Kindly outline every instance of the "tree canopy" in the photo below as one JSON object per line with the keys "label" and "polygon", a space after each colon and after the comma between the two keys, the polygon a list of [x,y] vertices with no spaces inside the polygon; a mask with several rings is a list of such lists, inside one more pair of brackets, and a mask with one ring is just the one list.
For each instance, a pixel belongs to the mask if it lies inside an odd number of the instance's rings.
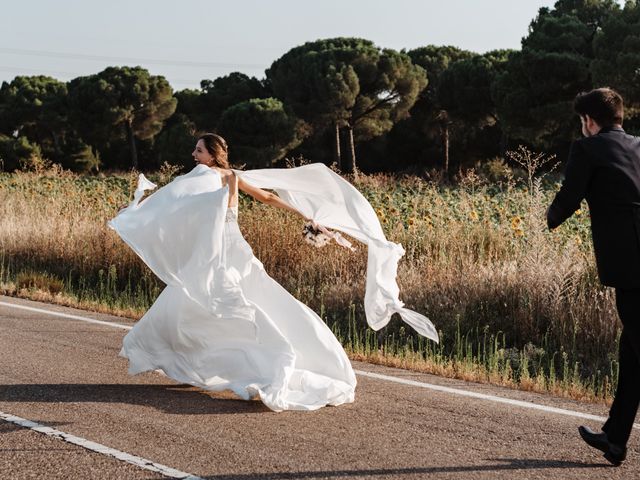
{"label": "tree canopy", "polygon": [[640,109],[640,6],[634,3],[628,3],[619,14],[609,16],[598,31],[594,40],[594,58],[591,65],[594,85],[607,85],[618,90],[624,97],[628,115],[637,115]]}
{"label": "tree canopy", "polygon": [[148,71],[140,67],[109,67],[98,74],[76,78],[69,83],[69,100],[73,120],[81,136],[95,146],[98,150],[115,142],[121,141],[124,135],[129,145],[131,165],[137,168],[138,162],[136,138],[142,140],[150,139],[161,131],[164,122],[175,112],[177,101],[173,96],[172,88],[164,77],[150,75]]}
{"label": "tree canopy", "polygon": [[[267,70],[266,74],[275,94],[300,117],[309,123],[314,130],[322,130],[332,125],[338,130],[345,127],[349,134],[350,154],[346,169],[352,171],[355,167],[355,143],[373,138],[389,131],[394,123],[406,116],[421,90],[426,86],[426,76],[422,68],[413,64],[408,55],[389,49],[381,49],[368,40],[356,38],[335,38],[306,43],[289,51],[279,59]],[[339,146],[339,135],[336,140]]]}
{"label": "tree canopy", "polygon": [[622,92],[626,107],[625,126],[633,132],[640,131],[640,8],[636,1],[627,1],[622,9],[616,0],[557,0],[553,7],[541,8],[525,33],[520,49],[477,53],[450,46],[425,45],[408,51],[383,48],[364,38],[342,37],[316,40],[292,48],[271,64],[262,80],[239,72],[200,81],[200,87],[174,92],[166,79],[137,66],[109,67],[98,73],[63,82],[47,76],[18,76],[0,86],[0,166],[11,171],[38,155],[78,171],[131,168],[154,169],[165,161],[188,167],[196,134],[206,130],[228,136],[232,162],[264,166],[276,164],[287,156],[303,155],[312,161],[335,162],[345,171],[372,171],[438,167],[449,173],[451,164],[461,166],[492,158],[521,143],[533,148],[560,154],[579,133],[579,122],[571,106],[577,93],[601,86],[610,86]]}
{"label": "tree canopy", "polygon": [[270,167],[275,162],[283,158],[287,152],[299,145],[307,133],[307,128],[305,123],[286,112],[282,102],[274,98],[253,99],[236,104],[225,110],[221,118],[219,131],[227,140],[231,147],[231,157],[237,156],[238,161],[254,167]]}
{"label": "tree canopy", "polygon": [[504,127],[509,135],[523,141],[540,145],[548,148],[561,141],[566,141],[571,138],[576,122],[572,109],[572,103],[576,94],[592,87],[590,64],[593,59],[593,41],[596,34],[608,17],[617,11],[617,4],[611,0],[559,0],[553,9],[541,8],[538,15],[530,24],[528,36],[522,40],[522,49],[511,56],[504,73],[495,81],[493,92]]}

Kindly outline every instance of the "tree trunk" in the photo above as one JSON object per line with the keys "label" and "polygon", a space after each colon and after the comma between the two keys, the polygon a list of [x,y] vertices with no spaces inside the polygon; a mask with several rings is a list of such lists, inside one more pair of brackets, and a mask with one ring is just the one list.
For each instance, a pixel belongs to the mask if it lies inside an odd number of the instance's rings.
{"label": "tree trunk", "polygon": [[62,155],[62,151],[58,137],[52,128],[47,128],[48,131],[51,138],[53,142],[54,147],[54,151],[56,155],[58,157]]}
{"label": "tree trunk", "polygon": [[127,133],[129,141],[132,167],[132,168],[138,169],[138,164],[137,151],[132,126],[132,120],[128,120],[126,123]]}
{"label": "tree trunk", "polygon": [[445,110],[441,110],[436,117],[439,124],[440,130],[441,140],[443,152],[443,168],[445,176],[448,178],[449,172],[449,126],[450,124],[448,112]]}
{"label": "tree trunk", "polygon": [[508,138],[507,133],[503,130],[501,134],[500,142],[499,147],[499,154],[501,158],[506,158],[506,152],[508,144]]}
{"label": "tree trunk", "polygon": [[335,122],[335,143],[334,156],[334,160],[338,168],[338,169],[342,170],[341,148],[340,143],[340,131],[339,127],[338,122]]}
{"label": "tree trunk", "polygon": [[442,144],[443,149],[444,171],[446,177],[449,173],[449,128],[448,124],[444,123],[441,128]]}
{"label": "tree trunk", "polygon": [[345,171],[348,173],[352,173],[357,175],[357,169],[355,149],[353,132],[353,128],[350,126],[348,127],[349,137],[349,157],[348,155],[349,160],[346,166]]}

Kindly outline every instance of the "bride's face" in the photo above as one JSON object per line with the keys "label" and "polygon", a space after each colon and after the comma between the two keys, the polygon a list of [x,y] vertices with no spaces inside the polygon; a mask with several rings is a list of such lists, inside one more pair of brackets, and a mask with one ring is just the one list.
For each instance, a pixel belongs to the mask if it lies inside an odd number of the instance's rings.
{"label": "bride's face", "polygon": [[213,156],[208,152],[204,144],[203,140],[198,140],[192,155],[196,163],[211,166],[214,162]]}

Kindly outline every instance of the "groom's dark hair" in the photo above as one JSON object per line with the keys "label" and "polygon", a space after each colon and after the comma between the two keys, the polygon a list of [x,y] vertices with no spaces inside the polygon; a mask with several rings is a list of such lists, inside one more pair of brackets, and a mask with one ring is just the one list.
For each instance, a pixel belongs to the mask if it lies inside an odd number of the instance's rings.
{"label": "groom's dark hair", "polygon": [[610,88],[599,88],[587,92],[583,92],[577,95],[574,101],[574,109],[577,114],[581,116],[589,115],[600,127],[610,127],[614,125],[622,125],[624,114],[623,99],[617,92]]}

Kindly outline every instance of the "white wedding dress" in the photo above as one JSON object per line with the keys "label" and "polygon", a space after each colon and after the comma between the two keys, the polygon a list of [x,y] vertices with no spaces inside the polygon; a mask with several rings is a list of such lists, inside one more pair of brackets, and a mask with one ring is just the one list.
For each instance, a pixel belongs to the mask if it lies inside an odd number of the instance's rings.
{"label": "white wedding dress", "polygon": [[[220,208],[228,200],[227,187],[222,188],[220,177],[215,170],[200,168],[196,171],[212,188],[212,195],[205,195],[202,204],[213,222],[199,222],[198,207],[186,197],[174,196],[173,212],[163,209],[163,220],[169,225],[171,216],[181,217],[194,215],[190,223],[200,232],[183,231],[179,243],[188,249],[197,245],[199,236],[213,238],[216,214],[224,213],[224,222],[217,222],[222,228],[219,263],[214,270],[220,281],[209,300],[214,309],[204,308],[178,285],[168,284],[151,308],[125,337],[120,355],[129,359],[129,374],[159,369],[176,381],[216,391],[231,390],[245,400],[257,395],[266,406],[275,411],[288,410],[312,410],[325,406],[353,402],[356,379],[349,361],[341,345],[319,316],[292,296],[267,274],[243,237],[237,223],[238,207]],[[179,232],[166,231],[153,222],[139,225],[139,232],[146,236],[154,233],[175,234]],[[144,207],[156,210],[156,195],[166,193],[161,190],[138,205],[138,218]],[[138,242],[134,233],[133,247],[145,259],[147,242]],[[122,218],[115,218],[110,225],[126,231]],[[189,265],[189,252],[184,252],[185,265]],[[205,198],[214,198],[209,206]],[[206,255],[200,259],[206,264]],[[182,228],[185,224],[170,227]]]}
{"label": "white wedding dress", "polygon": [[[344,350],[334,335],[318,315],[291,295],[267,274],[243,237],[237,223],[237,207],[228,207],[229,191],[216,171],[199,164],[190,173],[180,176],[141,202],[144,191],[156,187],[142,175],[132,203],[108,223],[167,286],[149,310],[125,337],[120,355],[129,359],[129,374],[159,369],[174,380],[214,391],[231,390],[244,400],[257,396],[271,410],[314,410],[324,406],[354,402],[356,378]],[[356,189],[322,164],[315,164],[291,169],[275,169],[235,172],[247,182],[262,188],[271,188],[306,215],[324,225],[346,233],[368,245],[369,253],[365,309],[369,325],[379,330],[395,312],[419,332],[437,341],[437,332],[427,317],[403,307],[395,280],[398,260],[404,252],[400,245],[387,241],[372,208]]]}

